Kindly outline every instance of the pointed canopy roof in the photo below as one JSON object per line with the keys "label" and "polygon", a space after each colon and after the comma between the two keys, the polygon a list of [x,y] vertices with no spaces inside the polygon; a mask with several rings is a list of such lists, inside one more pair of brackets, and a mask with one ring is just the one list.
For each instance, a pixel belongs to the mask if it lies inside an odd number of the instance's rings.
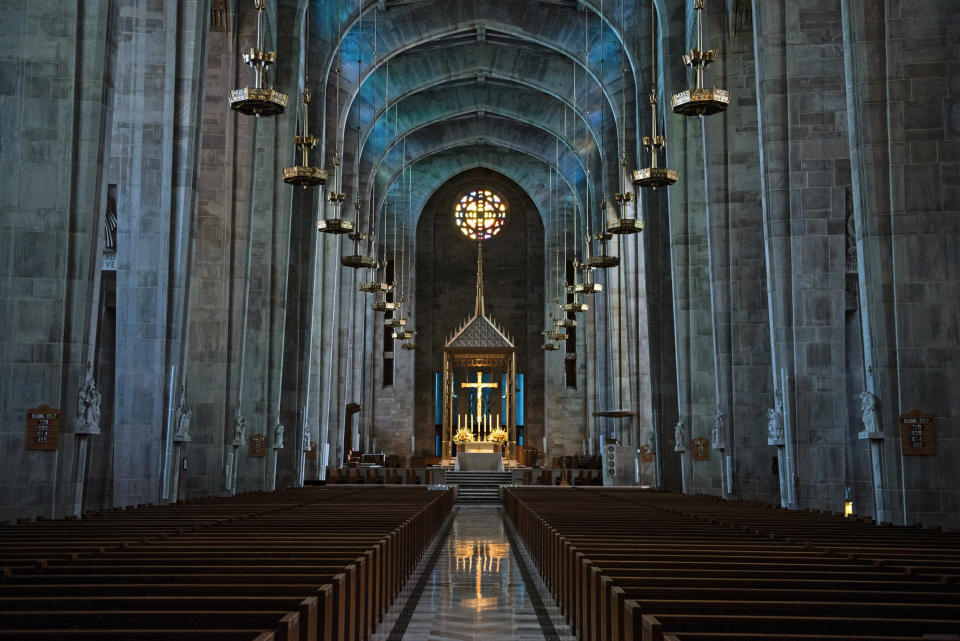
{"label": "pointed canopy roof", "polygon": [[475,308],[473,316],[469,317],[445,344],[445,349],[471,349],[505,351],[513,351],[515,347],[514,343],[498,324],[486,315],[485,310],[483,287],[482,256],[482,243],[478,241],[478,252]]}

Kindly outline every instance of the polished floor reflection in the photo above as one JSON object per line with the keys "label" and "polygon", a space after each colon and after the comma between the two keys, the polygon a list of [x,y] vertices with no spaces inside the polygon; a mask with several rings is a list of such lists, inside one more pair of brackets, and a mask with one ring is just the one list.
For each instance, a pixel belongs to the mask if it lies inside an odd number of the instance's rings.
{"label": "polished floor reflection", "polygon": [[439,549],[429,550],[417,571],[393,606],[374,636],[374,641],[450,640],[477,641],[517,639],[523,641],[570,641],[574,639],[545,588],[532,562],[523,549],[513,550],[504,521],[505,515],[498,506],[462,506],[457,508],[447,536],[439,541]]}

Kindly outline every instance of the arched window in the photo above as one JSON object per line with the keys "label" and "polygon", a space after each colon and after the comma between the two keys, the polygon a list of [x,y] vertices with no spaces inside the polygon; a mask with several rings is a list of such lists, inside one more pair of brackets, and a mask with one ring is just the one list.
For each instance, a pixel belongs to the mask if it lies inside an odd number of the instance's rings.
{"label": "arched window", "polygon": [[472,240],[486,240],[497,234],[505,222],[507,211],[507,204],[501,196],[487,189],[475,189],[462,194],[457,201],[455,207],[455,222],[462,233]]}

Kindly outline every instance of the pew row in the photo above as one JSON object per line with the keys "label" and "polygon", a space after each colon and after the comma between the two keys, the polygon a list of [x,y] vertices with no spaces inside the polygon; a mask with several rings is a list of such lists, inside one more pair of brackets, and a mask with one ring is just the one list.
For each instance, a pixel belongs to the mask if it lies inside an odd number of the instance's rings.
{"label": "pew row", "polygon": [[[504,507],[574,631],[584,641],[641,641],[729,639],[846,639],[875,640],[950,636],[960,631],[960,594],[949,573],[908,571],[891,550],[908,543],[930,564],[943,561],[948,570],[960,543],[958,535],[912,528],[883,528],[854,523],[832,514],[818,514],[813,527],[792,513],[751,505],[749,526],[735,502],[729,514],[723,509],[728,502],[628,488],[507,488],[504,493]],[[871,554],[850,554],[846,543]]]}
{"label": "pew row", "polygon": [[199,503],[96,513],[75,521],[50,521],[0,528],[0,639],[235,639],[265,641],[364,641],[372,634],[431,539],[452,510],[454,499],[452,491],[430,491],[425,488],[372,486],[357,488],[314,487],[217,499]]}

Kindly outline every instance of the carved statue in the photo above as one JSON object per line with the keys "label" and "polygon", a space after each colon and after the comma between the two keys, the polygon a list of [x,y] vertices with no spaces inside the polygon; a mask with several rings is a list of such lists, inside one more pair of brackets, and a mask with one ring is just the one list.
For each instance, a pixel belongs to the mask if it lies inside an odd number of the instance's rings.
{"label": "carved statue", "polygon": [[283,443],[284,427],[282,423],[278,420],[275,427],[274,447],[280,449],[284,447]]}
{"label": "carved statue", "polygon": [[654,440],[654,434],[652,428],[648,436],[646,444],[647,448],[647,453],[650,455],[655,455],[656,451]]}
{"label": "carved statue", "polygon": [[192,411],[186,403],[185,386],[181,385],[179,389],[180,395],[179,403],[176,410],[175,419],[175,429],[174,436],[183,438],[188,437],[188,434],[192,418]]}
{"label": "carved statue", "polygon": [[240,445],[244,442],[245,428],[245,420],[241,414],[239,408],[238,408],[234,423],[234,445]]}
{"label": "carved statue", "polygon": [[775,441],[783,442],[784,438],[784,427],[782,409],[782,401],[780,395],[775,395],[775,408],[768,408],[768,422],[767,426],[768,432],[768,442]]}
{"label": "carved statue", "polygon": [[311,431],[309,427],[305,427],[303,431],[302,442],[302,449],[304,453],[308,452],[310,450],[311,436]]}
{"label": "carved statue", "polygon": [[677,422],[675,429],[675,445],[674,452],[686,452],[686,436],[684,422],[681,420]]}
{"label": "carved statue", "polygon": [[879,413],[880,401],[878,397],[872,393],[866,390],[860,393],[861,416],[866,432],[881,432],[880,421]]}
{"label": "carved statue", "polygon": [[92,368],[90,364],[87,365],[85,380],[78,393],[78,401],[77,418],[81,425],[91,428],[98,428],[101,416],[100,410],[101,400],[101,395],[97,389],[95,382],[92,375]]}
{"label": "carved statue", "polygon": [[725,449],[724,437],[726,429],[726,415],[720,412],[720,408],[718,405],[718,410],[714,420],[714,424],[712,430],[711,441],[713,449],[721,450]]}

